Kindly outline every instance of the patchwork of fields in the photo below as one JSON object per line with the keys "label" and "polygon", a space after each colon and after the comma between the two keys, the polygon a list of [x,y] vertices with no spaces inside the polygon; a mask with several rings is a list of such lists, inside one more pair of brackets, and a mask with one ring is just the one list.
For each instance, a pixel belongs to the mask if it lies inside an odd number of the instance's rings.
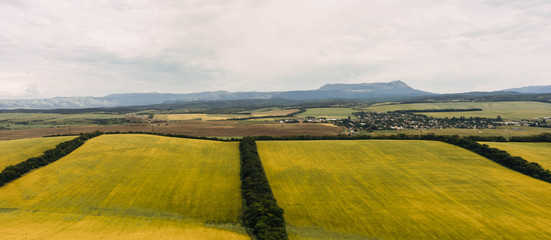
{"label": "patchwork of fields", "polygon": [[271,141],[257,142],[261,158],[269,180],[279,205],[285,210],[285,218],[291,239],[547,239],[551,238],[551,185],[510,170],[471,152],[445,143],[429,141],[361,140],[357,141]]}
{"label": "patchwork of fields", "polygon": [[466,109],[479,108],[483,111],[457,112],[432,112],[418,113],[439,118],[450,117],[459,117],[463,116],[468,117],[477,117],[496,118],[498,115],[507,120],[514,120],[529,119],[547,117],[551,117],[551,104],[539,102],[440,102],[438,103],[425,103],[399,104],[379,105],[367,108],[366,111],[383,112],[401,110],[424,110],[429,109],[433,110],[438,109]]}
{"label": "patchwork of fields", "polygon": [[66,137],[35,138],[17,140],[5,141],[0,141],[0,171],[7,166],[16,164],[23,161],[27,160],[28,158],[40,156],[46,150],[54,148],[58,144],[62,142],[70,140],[76,137],[72,136],[68,136]]}
{"label": "patchwork of fields", "polygon": [[[321,140],[317,141],[257,141],[258,150],[271,186],[278,203],[285,211],[285,217],[289,239],[551,239],[551,185],[508,169],[462,148],[436,141],[404,140]],[[137,134],[116,134],[93,138],[69,155],[49,165],[33,171],[0,188],[0,238],[7,239],[250,239],[241,224],[242,204],[239,175],[239,156],[238,143],[163,137]],[[22,161],[73,137],[0,141],[0,164],[9,161]],[[551,165],[551,143],[486,143],[547,167]]]}
{"label": "patchwork of fields", "polygon": [[551,143],[545,142],[482,142],[492,147],[497,148],[506,151],[510,154],[514,156],[520,156],[526,160],[530,162],[535,162],[541,165],[543,168],[551,170]]}
{"label": "patchwork of fields", "polygon": [[237,143],[231,143],[173,138],[145,135],[105,135],[90,140],[65,158],[30,173],[19,179],[0,188],[0,237],[7,239],[129,239],[249,239],[240,225],[241,203],[239,172],[239,153]]}

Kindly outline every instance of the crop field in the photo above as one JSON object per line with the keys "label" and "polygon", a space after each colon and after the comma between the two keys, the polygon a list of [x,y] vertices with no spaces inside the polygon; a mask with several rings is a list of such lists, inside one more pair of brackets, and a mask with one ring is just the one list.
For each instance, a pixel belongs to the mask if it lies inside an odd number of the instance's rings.
{"label": "crop field", "polygon": [[355,141],[285,141],[257,142],[261,159],[278,203],[284,209],[287,228],[291,239],[551,239],[551,184],[534,179],[506,168],[464,149],[436,141],[359,140]]}
{"label": "crop field", "polygon": [[86,124],[90,125],[93,120],[101,120],[121,118],[125,118],[125,115],[92,113],[80,114],[65,114],[43,113],[0,113],[0,128],[18,129],[27,128],[35,128],[50,127],[53,125],[71,125]]}
{"label": "crop field", "polygon": [[13,165],[26,160],[29,158],[39,156],[45,151],[53,148],[58,144],[62,142],[70,140],[76,137],[72,136],[69,136],[67,137],[60,137],[38,138],[16,140],[0,141],[0,171],[6,167],[6,166]]}
{"label": "crop field", "polygon": [[366,134],[377,135],[407,134],[416,134],[414,135],[423,134],[448,135],[471,136],[502,136],[508,138],[514,136],[528,136],[537,135],[543,133],[551,133],[551,128],[529,127],[521,126],[523,127],[513,126],[500,126],[495,129],[454,129],[450,128],[444,129],[427,129],[417,130],[413,129],[393,130],[378,130],[371,132],[366,132]]}
{"label": "crop field", "polygon": [[179,121],[198,120],[205,121],[220,120],[224,120],[234,118],[240,118],[245,117],[250,115],[230,114],[189,114],[185,113],[187,114],[155,114],[155,119],[171,121]]}
{"label": "crop field", "polygon": [[272,116],[283,116],[300,111],[299,109],[280,109],[274,108],[276,109],[266,109],[252,112],[251,115],[255,117]]}
{"label": "crop field", "polygon": [[266,123],[265,121],[247,122],[250,124],[240,124],[248,121],[183,121],[152,124],[121,125],[111,126],[80,126],[66,127],[44,128],[5,130],[0,130],[0,140],[18,139],[47,136],[48,135],[84,133],[97,131],[108,132],[120,131],[121,132],[136,131],[180,134],[192,136],[210,136],[221,137],[244,136],[259,136],[264,135],[277,136],[300,135],[337,135],[343,130],[336,126],[328,124],[316,124],[312,123],[304,124],[277,124],[274,122]]}
{"label": "crop field", "polygon": [[459,117],[463,116],[468,117],[478,117],[495,118],[499,116],[506,120],[515,120],[530,119],[546,117],[551,117],[551,104],[539,102],[446,102],[442,103],[425,103],[403,104],[381,105],[366,108],[367,111],[382,112],[401,110],[414,110],[437,109],[462,109],[479,108],[483,111],[457,112],[434,112],[418,113],[439,118],[450,117]]}
{"label": "crop field", "polygon": [[0,188],[0,236],[5,239],[29,238],[40,239],[226,239],[249,239],[239,223],[241,208],[238,143],[233,143],[173,138],[145,135],[103,135],[89,141],[69,155],[47,166],[34,171]]}
{"label": "crop field", "polygon": [[532,142],[528,143],[522,142],[481,142],[495,148],[497,148],[506,151],[514,156],[520,156],[526,160],[530,162],[535,162],[541,165],[543,168],[551,170],[551,143],[543,142]]}
{"label": "crop field", "polygon": [[305,112],[295,115],[298,117],[303,117],[301,118],[310,117],[314,117],[319,118],[323,117],[331,119],[334,118],[340,119],[341,118],[347,118],[348,116],[355,117],[351,114],[358,111],[351,108],[307,108]]}

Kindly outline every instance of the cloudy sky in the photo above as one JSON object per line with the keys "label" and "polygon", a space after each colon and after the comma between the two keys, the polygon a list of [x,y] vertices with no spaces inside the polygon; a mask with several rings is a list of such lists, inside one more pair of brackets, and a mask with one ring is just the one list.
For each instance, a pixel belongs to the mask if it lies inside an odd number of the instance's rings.
{"label": "cloudy sky", "polygon": [[225,0],[132,1],[0,0],[0,99],[21,98],[40,98],[60,96],[103,96],[111,93],[150,92],[183,93],[220,90],[237,91],[267,91],[315,89],[326,83],[384,82],[402,80],[414,88],[441,93],[493,90],[531,85],[551,85],[551,0],[387,0],[376,1],[354,0]]}

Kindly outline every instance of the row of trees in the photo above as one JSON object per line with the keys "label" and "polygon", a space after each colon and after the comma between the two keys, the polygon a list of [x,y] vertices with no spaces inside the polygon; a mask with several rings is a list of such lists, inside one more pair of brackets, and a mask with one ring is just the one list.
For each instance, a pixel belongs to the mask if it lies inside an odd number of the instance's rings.
{"label": "row of trees", "polygon": [[78,137],[72,140],[66,141],[59,144],[53,149],[47,150],[41,156],[37,157],[30,158],[24,161],[14,165],[7,166],[0,174],[0,187],[20,177],[24,174],[32,170],[49,164],[65,156],[73,151],[77,148],[81,146],[85,141],[89,139],[104,134],[101,132],[97,131],[95,132],[82,134]]}
{"label": "row of trees", "polygon": [[244,209],[243,220],[245,227],[251,230],[256,239],[276,240],[283,239],[288,239],[283,216],[284,210],[278,206],[269,184],[259,156],[257,151],[257,147],[253,137],[244,137],[239,144],[241,156],[241,170],[240,174],[241,180],[242,195],[244,202]]}

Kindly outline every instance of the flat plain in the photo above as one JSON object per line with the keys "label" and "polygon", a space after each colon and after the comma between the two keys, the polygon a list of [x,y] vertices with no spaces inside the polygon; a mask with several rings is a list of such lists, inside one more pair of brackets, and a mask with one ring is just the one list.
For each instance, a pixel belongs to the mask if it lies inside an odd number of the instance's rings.
{"label": "flat plain", "polygon": [[497,148],[506,151],[514,156],[521,156],[526,160],[530,162],[535,162],[541,165],[543,168],[551,170],[551,143],[545,142],[481,142],[495,148]]}
{"label": "flat plain", "polygon": [[247,121],[180,121],[173,122],[150,124],[118,125],[110,126],[86,126],[58,127],[6,130],[0,130],[0,140],[17,139],[46,136],[47,135],[84,133],[97,131],[108,132],[121,131],[119,132],[137,131],[163,133],[180,134],[192,136],[211,136],[220,137],[243,136],[262,136],[266,135],[275,136],[302,135],[337,135],[342,131],[340,127],[328,124],[316,124],[312,123],[304,124],[278,124],[274,122],[264,124],[264,121],[250,124],[239,124]]}
{"label": "flat plain", "polygon": [[510,170],[471,152],[448,144],[433,141],[359,140],[355,141],[265,141],[257,142],[261,159],[278,203],[285,211],[285,218],[291,239],[551,239],[551,185]]}
{"label": "flat plain", "polygon": [[46,113],[0,113],[0,128],[3,127],[11,129],[40,128],[55,126],[59,126],[82,125],[82,124],[93,125],[92,120],[104,120],[121,118],[124,119],[126,115],[96,113],[68,114]]}
{"label": "flat plain", "polygon": [[0,141],[0,171],[7,166],[16,164],[23,161],[27,160],[28,158],[40,156],[44,151],[54,148],[59,143],[70,140],[76,137],[73,136],[68,136],[64,137],[33,138],[27,139]]}
{"label": "flat plain", "polygon": [[495,118],[499,116],[506,120],[517,120],[538,118],[547,117],[551,117],[551,103],[533,102],[442,102],[440,103],[423,103],[401,104],[378,105],[366,108],[367,111],[382,112],[401,110],[424,110],[429,109],[433,110],[438,109],[462,109],[479,108],[483,111],[451,112],[420,112],[419,114],[440,118],[449,117],[447,118],[464,116],[467,117],[478,117]]}
{"label": "flat plain", "polygon": [[336,108],[307,108],[305,112],[295,115],[298,117],[303,117],[301,118],[309,117],[313,117],[320,118],[322,117],[330,119],[335,118],[337,119],[346,118],[349,116],[354,117],[352,113],[357,111],[351,108],[340,108],[334,107]]}
{"label": "flat plain", "polygon": [[0,236],[5,239],[208,239],[249,239],[240,225],[241,202],[239,174],[239,153],[237,143],[232,143],[141,135],[103,135],[89,141],[69,155],[49,165],[31,172],[23,177],[0,188]]}

